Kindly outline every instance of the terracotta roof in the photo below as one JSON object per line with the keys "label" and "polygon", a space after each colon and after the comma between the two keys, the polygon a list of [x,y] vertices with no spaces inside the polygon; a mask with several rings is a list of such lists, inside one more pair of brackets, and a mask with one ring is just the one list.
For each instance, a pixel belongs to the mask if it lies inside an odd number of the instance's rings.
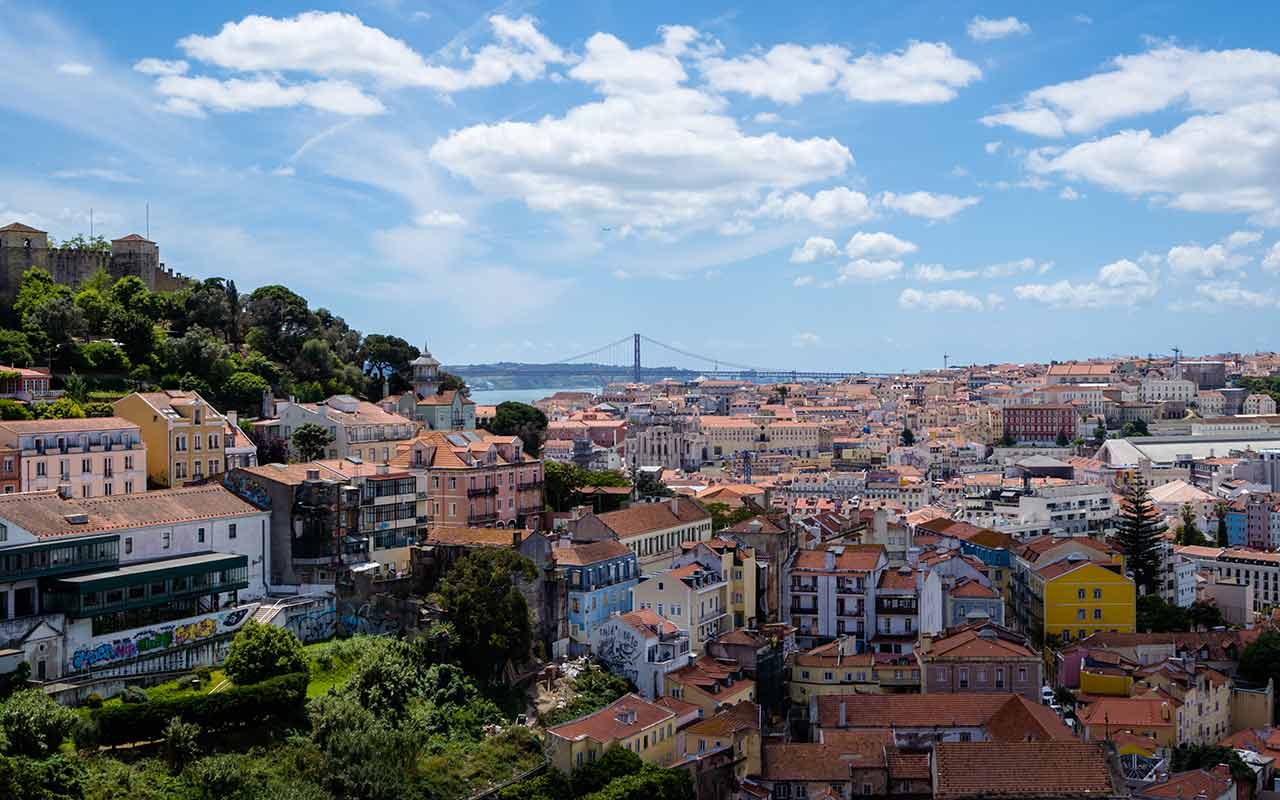
{"label": "terracotta roof", "polygon": [[1176,710],[1173,703],[1160,696],[1148,696],[1144,697],[1100,697],[1077,713],[1081,724],[1104,726],[1116,730],[1138,727],[1145,729],[1156,727],[1172,727],[1176,722]]}
{"label": "terracotta roof", "polygon": [[0,232],[42,233],[47,232],[40,230],[19,222],[12,222],[0,228]]}
{"label": "terracotta roof", "polygon": [[[832,572],[837,571],[870,572],[876,568],[884,549],[879,545],[828,545],[821,549],[798,551],[793,566],[793,572]],[[827,567],[827,554],[832,553],[833,566]]]}
{"label": "terracotta roof", "polygon": [[[629,508],[597,515],[597,519],[622,539],[694,522],[710,519],[710,514],[697,502],[687,498],[682,498],[677,501],[665,501],[634,505]],[[672,508],[673,503],[678,507],[674,512]]]}
{"label": "terracotta roof", "polygon": [[296,486],[307,480],[307,474],[310,470],[319,472],[319,478],[323,480],[331,480],[344,481],[347,477],[320,462],[302,462],[289,464],[274,463],[248,467],[236,468],[241,472],[251,474],[280,484]]}
{"label": "terracotta roof", "polygon": [[847,726],[858,728],[886,728],[987,727],[990,722],[996,730],[989,730],[990,735],[1010,739],[1055,740],[1073,738],[1071,732],[1050,709],[1016,694],[984,693],[956,693],[923,695],[831,695],[817,697],[818,725],[825,729],[838,727],[840,703],[845,703]]}
{"label": "terracotta roof", "polygon": [[[459,390],[446,390],[437,394],[415,399],[418,405],[432,406],[447,405],[452,405],[455,396]],[[464,394],[461,401],[462,405],[475,404],[472,400]]]}
{"label": "terracotta roof", "polygon": [[844,758],[845,754],[839,747],[820,743],[801,743],[797,744],[765,744],[762,749],[762,778],[771,781],[789,781],[834,782],[849,781],[851,774],[851,763]]}
{"label": "terracotta roof", "polygon": [[611,742],[619,738],[633,735],[674,718],[675,714],[672,710],[648,701],[636,694],[627,694],[598,711],[575,720],[548,729],[546,733],[570,740],[579,740],[587,738],[603,743]]}
{"label": "terracotta roof", "polygon": [[551,554],[553,559],[557,564],[565,566],[584,566],[615,558],[631,555],[632,551],[625,545],[615,539],[604,539],[598,541],[577,543],[554,547]]}
{"label": "terracotta roof", "polygon": [[654,700],[655,704],[671,710],[679,717],[689,714],[697,715],[701,713],[701,708],[695,704],[676,698],[668,696],[662,696]]}
{"label": "terracotta roof", "polygon": [[724,708],[711,717],[695,723],[686,729],[687,733],[696,736],[727,736],[737,731],[747,729],[760,729],[760,707],[754,703],[745,701]]}
{"label": "terracotta roof", "polygon": [[0,422],[0,427],[17,435],[63,434],[72,432],[113,430],[126,428],[139,429],[137,424],[127,419],[116,416],[100,417],[61,419],[16,420]]}
{"label": "terracotta roof", "polygon": [[[205,485],[96,498],[64,500],[54,493],[37,493],[0,495],[0,518],[39,537],[68,536],[208,519],[236,517],[260,513],[259,509],[218,484]],[[87,514],[87,522],[80,524],[70,523],[66,517]]]}
{"label": "terracotta roof", "polygon": [[990,587],[986,586],[975,580],[966,578],[958,582],[950,591],[951,597],[972,598],[986,598],[988,599],[1000,597],[998,593]]}
{"label": "terracotta roof", "polygon": [[916,588],[915,576],[913,571],[909,571],[905,574],[896,569],[888,569],[881,573],[877,586],[877,589],[911,590]]}
{"label": "terracotta roof", "polygon": [[635,629],[647,632],[650,636],[672,635],[680,632],[680,628],[673,623],[661,617],[651,609],[639,609],[619,616],[620,620]]}
{"label": "terracotta roof", "polygon": [[994,742],[940,743],[934,746],[935,798],[950,800],[965,798],[1072,798],[1124,796],[1128,793],[1113,785],[1113,776],[1107,755],[1099,742]]}
{"label": "terracotta roof", "polygon": [[[954,658],[958,659],[1004,657],[1039,658],[1038,654],[1012,633],[1003,635],[991,628],[976,627],[962,630],[952,635],[934,640],[927,652],[920,651],[923,659],[930,661]],[[983,630],[987,630],[996,635],[983,635]]]}
{"label": "terracotta roof", "polygon": [[1147,797],[1174,798],[1190,800],[1194,798],[1217,798],[1230,791],[1234,785],[1229,773],[1211,772],[1201,769],[1185,772],[1172,774],[1166,781],[1150,785],[1141,789],[1142,795]]}
{"label": "terracotta roof", "polygon": [[1114,562],[1095,560],[1082,560],[1062,559],[1034,570],[1047,580],[1053,579],[1090,564],[1102,567],[1118,567]]}
{"label": "terracotta roof", "polygon": [[[785,529],[774,523],[768,516],[758,515],[734,525],[721,531],[721,533],[768,534],[775,534],[784,533]],[[755,527],[758,522],[759,528]]]}
{"label": "terracotta roof", "polygon": [[482,547],[511,547],[513,543],[513,533],[518,533],[522,542],[531,536],[536,535],[535,531],[525,529],[441,527],[428,530],[427,545],[477,546]]}
{"label": "terracotta roof", "polygon": [[932,777],[930,758],[927,753],[909,753],[889,752],[887,758],[890,773],[894,780],[910,780],[931,781]]}
{"label": "terracotta roof", "polygon": [[1033,564],[1047,552],[1061,545],[1069,544],[1082,546],[1109,555],[1116,554],[1115,550],[1103,543],[1088,537],[1067,537],[1041,536],[1032,539],[1024,545],[1018,554],[1025,560]]}

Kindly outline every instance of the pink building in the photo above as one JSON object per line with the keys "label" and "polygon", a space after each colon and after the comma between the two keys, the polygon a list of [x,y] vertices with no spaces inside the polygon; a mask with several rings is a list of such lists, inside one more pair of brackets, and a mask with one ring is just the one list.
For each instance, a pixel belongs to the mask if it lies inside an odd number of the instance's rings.
{"label": "pink building", "polygon": [[519,437],[493,435],[481,430],[429,431],[399,446],[391,462],[392,469],[402,469],[426,476],[428,527],[500,527],[535,528],[543,507],[543,472],[541,460],[526,455]]}
{"label": "pink building", "polygon": [[68,498],[88,498],[145,492],[147,488],[146,451],[138,425],[119,417],[7,421],[0,423],[0,447],[18,451],[19,491],[58,491]]}
{"label": "pink building", "polygon": [[50,372],[46,369],[33,369],[5,366],[0,366],[0,397],[30,402],[37,400],[49,400],[61,395],[61,391],[54,392],[50,388]]}

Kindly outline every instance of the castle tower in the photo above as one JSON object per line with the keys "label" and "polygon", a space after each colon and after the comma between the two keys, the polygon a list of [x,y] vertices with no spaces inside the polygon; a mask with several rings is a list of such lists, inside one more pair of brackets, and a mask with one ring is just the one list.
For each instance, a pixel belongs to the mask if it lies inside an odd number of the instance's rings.
{"label": "castle tower", "polygon": [[441,363],[432,356],[425,342],[419,357],[410,362],[412,369],[412,380],[414,391],[418,398],[424,398],[437,394],[440,385],[439,368]]}
{"label": "castle tower", "polygon": [[49,268],[48,257],[48,240],[47,233],[18,222],[13,222],[0,228],[0,299],[11,301],[15,298],[19,288],[23,272],[32,267]]}
{"label": "castle tower", "polygon": [[111,259],[109,269],[113,278],[117,279],[131,275],[140,278],[149,289],[156,290],[156,274],[160,267],[160,263],[157,244],[136,233],[111,241]]}

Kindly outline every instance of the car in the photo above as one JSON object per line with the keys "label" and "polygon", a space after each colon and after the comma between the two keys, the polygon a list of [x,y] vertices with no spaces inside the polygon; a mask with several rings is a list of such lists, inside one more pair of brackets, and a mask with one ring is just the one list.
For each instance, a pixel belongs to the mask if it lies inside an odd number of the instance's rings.
{"label": "car", "polygon": [[1042,703],[1047,705],[1052,703],[1055,696],[1054,690],[1051,687],[1043,686],[1040,694]]}

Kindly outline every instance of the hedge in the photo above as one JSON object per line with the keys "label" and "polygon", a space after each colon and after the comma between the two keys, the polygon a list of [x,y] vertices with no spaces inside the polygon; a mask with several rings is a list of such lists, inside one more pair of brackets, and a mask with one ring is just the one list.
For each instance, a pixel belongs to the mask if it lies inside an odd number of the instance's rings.
{"label": "hedge", "polygon": [[186,695],[135,704],[107,705],[92,712],[98,744],[112,745],[162,739],[164,730],[173,717],[200,725],[205,731],[212,732],[247,726],[273,725],[282,721],[299,721],[303,720],[309,674],[305,673],[292,673],[244,687],[232,687],[219,693]]}

